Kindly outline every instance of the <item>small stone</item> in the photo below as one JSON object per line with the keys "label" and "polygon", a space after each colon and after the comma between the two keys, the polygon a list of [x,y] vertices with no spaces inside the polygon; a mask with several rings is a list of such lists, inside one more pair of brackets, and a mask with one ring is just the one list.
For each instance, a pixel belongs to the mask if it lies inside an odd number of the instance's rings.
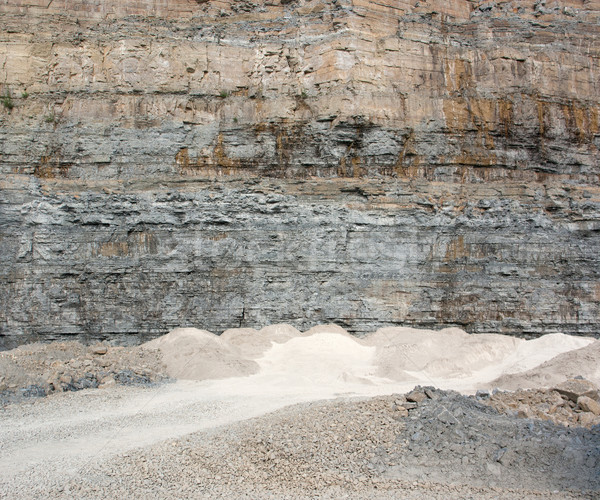
{"label": "small stone", "polygon": [[106,376],[100,380],[100,384],[98,386],[99,389],[102,389],[111,387],[116,385],[116,383],[115,379],[111,376]]}
{"label": "small stone", "polygon": [[437,419],[441,422],[445,424],[455,424],[457,421],[456,417],[453,416],[449,411],[445,409],[440,413],[437,415]]}
{"label": "small stone", "polygon": [[428,398],[433,400],[438,398],[438,395],[433,389],[427,388],[424,391],[424,392],[427,397]]}
{"label": "small stone", "polygon": [[502,470],[500,466],[496,463],[488,463],[486,466],[488,472],[495,476],[500,476],[502,472]]}
{"label": "small stone", "polygon": [[61,382],[56,378],[49,381],[49,385],[51,385],[55,392],[63,392],[63,388]]}
{"label": "small stone", "polygon": [[407,394],[406,395],[406,400],[410,402],[419,403],[427,399],[427,397],[424,392],[415,390],[414,390]]}
{"label": "small stone", "polygon": [[488,390],[478,390],[475,395],[477,399],[489,399],[491,396],[491,392]]}
{"label": "small stone", "polygon": [[111,365],[111,361],[109,359],[105,359],[105,358],[98,361],[98,364],[103,367],[107,367]]}
{"label": "small stone", "polygon": [[408,410],[403,406],[397,406],[396,409],[396,416],[399,417],[404,417],[408,416]]}
{"label": "small stone", "polygon": [[589,397],[585,396],[581,396],[577,399],[577,403],[581,409],[585,412],[590,412],[597,416],[600,416],[600,403]]}
{"label": "small stone", "polygon": [[505,449],[505,451],[500,457],[498,461],[503,465],[506,466],[511,465],[517,456],[517,455],[514,451]]}
{"label": "small stone", "polygon": [[534,416],[530,408],[525,405],[520,405],[518,408],[517,412],[517,416],[520,418],[533,418]]}
{"label": "small stone", "polygon": [[92,347],[91,350],[92,354],[99,355],[103,355],[107,353],[108,352],[108,348],[105,346],[94,346],[96,347]]}
{"label": "small stone", "polygon": [[494,461],[497,462],[501,462],[503,457],[507,450],[506,448],[501,448],[497,450],[494,455]]}
{"label": "small stone", "polygon": [[578,421],[581,426],[585,427],[589,427],[595,424],[597,419],[592,412],[585,412],[578,415]]}

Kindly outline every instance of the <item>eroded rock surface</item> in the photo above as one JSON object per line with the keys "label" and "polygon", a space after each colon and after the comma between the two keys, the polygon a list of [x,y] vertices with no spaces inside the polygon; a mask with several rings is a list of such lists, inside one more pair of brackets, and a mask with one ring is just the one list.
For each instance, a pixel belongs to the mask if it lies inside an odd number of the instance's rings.
{"label": "eroded rock surface", "polygon": [[533,335],[554,330],[577,334],[597,334],[600,312],[598,281],[599,173],[599,14],[597,1],[524,2],[355,0],[117,2],[29,1],[0,3],[0,79],[4,98],[0,107],[0,329],[5,345],[72,334],[121,340],[159,335],[176,326],[197,326],[215,331],[284,321],[300,328],[334,320],[357,334],[394,323],[415,326],[458,325],[472,332],[504,332]]}

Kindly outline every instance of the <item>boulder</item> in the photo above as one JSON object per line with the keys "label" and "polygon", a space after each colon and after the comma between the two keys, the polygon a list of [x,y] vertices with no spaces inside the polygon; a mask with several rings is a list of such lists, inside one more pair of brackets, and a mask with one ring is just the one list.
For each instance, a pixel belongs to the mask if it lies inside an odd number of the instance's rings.
{"label": "boulder", "polygon": [[596,401],[600,402],[600,397],[598,389],[592,382],[584,379],[577,379],[569,379],[555,387],[554,390],[575,403],[577,402],[579,397],[586,396]]}
{"label": "boulder", "polygon": [[406,400],[410,402],[419,403],[427,399],[427,396],[423,391],[419,390],[414,390],[407,394],[406,395]]}
{"label": "boulder", "polygon": [[581,409],[585,412],[590,412],[597,416],[600,416],[600,403],[591,398],[587,396],[581,396],[577,399],[577,403]]}

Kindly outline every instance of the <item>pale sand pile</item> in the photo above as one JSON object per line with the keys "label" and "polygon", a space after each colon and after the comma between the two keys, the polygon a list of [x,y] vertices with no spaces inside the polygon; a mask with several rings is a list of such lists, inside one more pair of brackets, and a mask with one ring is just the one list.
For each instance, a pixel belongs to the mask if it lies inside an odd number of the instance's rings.
{"label": "pale sand pile", "polygon": [[457,328],[435,331],[406,328],[385,328],[363,338],[354,337],[338,326],[330,325],[319,326],[303,333],[288,325],[274,325],[258,331],[250,329],[231,329],[218,336],[206,331],[189,328],[176,330],[143,346],[147,350],[158,349],[165,364],[167,374],[175,379],[196,381],[235,378],[236,387],[257,385],[294,390],[314,388],[355,391],[362,394],[393,392],[419,384],[471,393],[483,388],[549,387],[573,376],[580,375],[600,386],[600,370],[598,366],[600,343],[592,338],[570,336],[558,333],[549,334],[534,340],[525,340],[503,335],[471,335]]}
{"label": "pale sand pile", "polygon": [[507,372],[491,382],[490,386],[503,388],[507,390],[553,387],[560,383],[566,378],[582,377],[593,382],[596,386],[600,386],[600,339],[583,347],[562,353],[548,360],[529,370],[518,373]]}

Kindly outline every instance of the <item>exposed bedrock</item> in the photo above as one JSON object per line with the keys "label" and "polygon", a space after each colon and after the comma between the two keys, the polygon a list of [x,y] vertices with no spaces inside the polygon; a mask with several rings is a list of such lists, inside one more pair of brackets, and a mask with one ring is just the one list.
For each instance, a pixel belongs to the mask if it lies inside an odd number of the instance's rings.
{"label": "exposed bedrock", "polygon": [[536,335],[552,331],[597,335],[600,318],[600,35],[599,1],[319,1],[57,1],[17,0],[0,2],[0,338],[4,345],[71,334],[133,342],[184,325],[213,330],[286,321],[301,329],[330,320],[358,333],[393,324],[416,326],[458,325],[469,331]]}

